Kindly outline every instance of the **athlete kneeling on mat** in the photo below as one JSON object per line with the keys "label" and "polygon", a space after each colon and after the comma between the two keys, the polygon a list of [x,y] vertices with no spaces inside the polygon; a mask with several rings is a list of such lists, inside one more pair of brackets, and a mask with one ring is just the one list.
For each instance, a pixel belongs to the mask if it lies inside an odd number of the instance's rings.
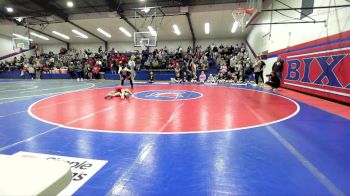
{"label": "athlete kneeling on mat", "polygon": [[117,88],[116,86],[116,89],[108,93],[104,98],[107,99],[114,97],[121,97],[121,99],[124,99],[129,97],[133,94],[132,93],[129,89],[127,89],[122,86],[118,86]]}

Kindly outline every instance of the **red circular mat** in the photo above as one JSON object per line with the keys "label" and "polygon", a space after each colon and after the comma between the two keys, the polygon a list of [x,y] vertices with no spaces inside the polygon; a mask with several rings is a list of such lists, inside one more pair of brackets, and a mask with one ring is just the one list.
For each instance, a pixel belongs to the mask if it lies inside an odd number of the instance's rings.
{"label": "red circular mat", "polygon": [[[203,132],[233,130],[256,127],[280,121],[288,118],[296,114],[299,108],[295,102],[287,98],[273,94],[253,90],[238,88],[231,88],[219,86],[175,85],[147,85],[143,86],[138,86],[133,90],[134,96],[124,100],[117,98],[106,100],[103,98],[112,88],[104,88],[81,91],[58,95],[41,100],[35,103],[30,107],[29,112],[36,118],[46,122],[71,128],[96,131],[126,132],[143,133],[182,133]],[[139,95],[146,97],[146,99],[142,99]]]}

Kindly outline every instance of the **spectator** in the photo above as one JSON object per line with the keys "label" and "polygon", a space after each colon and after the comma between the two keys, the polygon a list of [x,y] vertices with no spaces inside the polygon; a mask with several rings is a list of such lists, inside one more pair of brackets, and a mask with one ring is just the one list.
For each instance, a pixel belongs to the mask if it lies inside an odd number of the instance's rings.
{"label": "spectator", "polygon": [[200,83],[204,83],[206,79],[206,75],[205,75],[204,71],[201,71],[201,73],[199,77],[199,81]]}
{"label": "spectator", "polygon": [[154,83],[155,79],[155,75],[153,71],[151,71],[149,72],[148,81],[150,83]]}
{"label": "spectator", "polygon": [[280,80],[276,72],[271,72],[271,74],[267,75],[265,75],[269,77],[269,80],[265,83],[272,87],[271,91],[272,89],[273,91],[278,89],[280,86]]}
{"label": "spectator", "polygon": [[275,61],[272,67],[272,72],[275,72],[280,79],[282,79],[282,72],[283,68],[284,60],[279,57],[278,57],[276,61],[276,63]]}
{"label": "spectator", "polygon": [[215,83],[216,81],[213,75],[211,74],[209,74],[207,81],[209,83]]}
{"label": "spectator", "polygon": [[75,66],[73,62],[70,62],[68,69],[68,73],[70,74],[71,79],[74,79],[75,77]]}
{"label": "spectator", "polygon": [[259,76],[264,84],[264,82],[263,71],[266,65],[261,59],[259,56],[257,58],[256,56],[256,61],[253,66],[254,70],[255,80],[256,85],[260,84],[259,83]]}
{"label": "spectator", "polygon": [[28,68],[28,71],[32,80],[35,78],[35,70],[34,66],[30,64]]}
{"label": "spectator", "polygon": [[136,74],[135,67],[136,67],[134,59],[136,58],[132,57],[128,62],[128,67],[131,71],[131,79],[134,81]]}
{"label": "spectator", "polygon": [[99,79],[99,76],[100,68],[97,63],[96,64],[92,69],[93,80],[94,79]]}
{"label": "spectator", "polygon": [[83,74],[84,76],[83,71],[83,66],[80,61],[77,61],[75,68],[76,75],[77,81],[81,81],[85,80],[82,78],[84,78]]}
{"label": "spectator", "polygon": [[41,79],[42,69],[43,65],[41,64],[39,60],[36,61],[35,71],[36,75],[36,79],[39,80]]}

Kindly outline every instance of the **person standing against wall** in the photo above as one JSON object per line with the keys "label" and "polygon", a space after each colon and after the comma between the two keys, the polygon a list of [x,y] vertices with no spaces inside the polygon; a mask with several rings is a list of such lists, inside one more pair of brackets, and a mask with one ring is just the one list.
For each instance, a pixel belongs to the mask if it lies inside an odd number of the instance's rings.
{"label": "person standing against wall", "polygon": [[278,57],[276,61],[276,63],[275,61],[272,67],[272,72],[275,72],[280,79],[280,80],[282,79],[282,75],[284,60],[282,58]]}
{"label": "person standing against wall", "polygon": [[260,56],[257,56],[256,59],[256,61],[253,66],[254,69],[255,81],[258,86],[259,82],[259,77],[261,78],[263,83],[264,83],[263,71],[266,65],[265,62],[262,61]]}

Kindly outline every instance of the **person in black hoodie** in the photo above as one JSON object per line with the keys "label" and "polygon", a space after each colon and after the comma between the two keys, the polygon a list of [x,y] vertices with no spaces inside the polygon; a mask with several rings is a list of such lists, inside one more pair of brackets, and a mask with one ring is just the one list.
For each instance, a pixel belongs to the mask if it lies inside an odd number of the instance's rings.
{"label": "person in black hoodie", "polygon": [[272,90],[275,90],[280,87],[280,80],[276,72],[271,72],[271,74],[267,75],[265,75],[269,77],[269,80],[265,83],[272,87],[271,91]]}

